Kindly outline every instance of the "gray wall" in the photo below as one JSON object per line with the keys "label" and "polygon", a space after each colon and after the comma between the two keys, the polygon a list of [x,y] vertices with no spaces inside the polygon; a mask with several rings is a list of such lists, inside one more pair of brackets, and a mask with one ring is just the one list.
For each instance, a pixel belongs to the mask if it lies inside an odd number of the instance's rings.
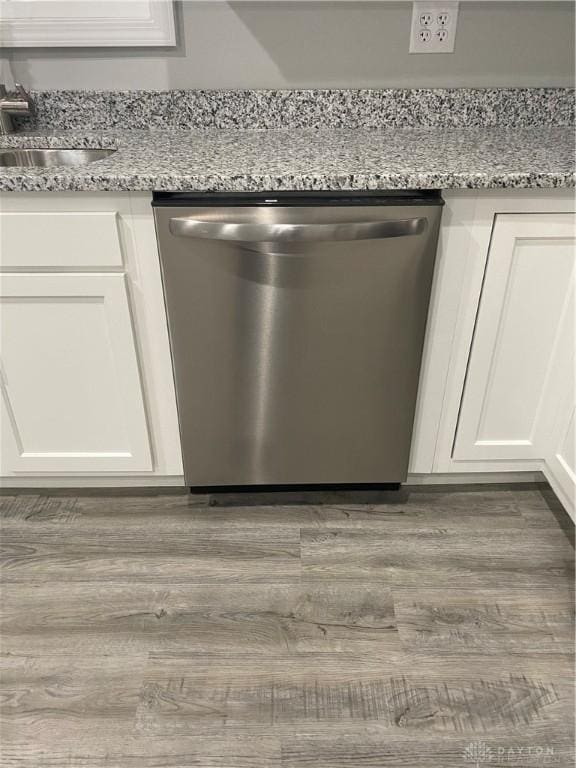
{"label": "gray wall", "polygon": [[13,75],[27,86],[39,89],[62,88],[232,88],[461,86],[569,86],[574,84],[574,62],[575,12],[573,3],[545,2],[461,3],[455,54],[449,55],[408,55],[411,3],[317,2],[276,2],[272,5],[255,2],[234,3],[177,3],[178,47],[170,49],[20,49],[9,53]]}

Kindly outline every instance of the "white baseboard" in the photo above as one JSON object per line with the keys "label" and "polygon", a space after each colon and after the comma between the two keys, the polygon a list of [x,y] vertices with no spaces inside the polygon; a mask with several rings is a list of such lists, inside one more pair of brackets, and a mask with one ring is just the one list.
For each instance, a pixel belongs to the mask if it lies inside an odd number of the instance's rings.
{"label": "white baseboard", "polygon": [[576,523],[576,499],[567,493],[561,482],[559,482],[552,471],[546,471],[546,479],[558,499],[572,520]]}
{"label": "white baseboard", "polygon": [[183,476],[162,476],[158,475],[140,476],[68,476],[18,477],[5,477],[0,479],[0,489],[5,490],[13,489],[42,488],[50,489],[59,488],[119,488],[166,487],[181,486],[185,485]]}
{"label": "white baseboard", "polygon": [[421,474],[408,474],[406,485],[469,484],[495,484],[545,482],[545,478],[542,472],[538,471],[516,471],[512,472],[489,472],[491,473],[477,472],[447,473]]}
{"label": "white baseboard", "polygon": [[[14,489],[61,488],[100,488],[185,487],[184,476],[161,476],[157,475],[139,476],[68,476],[5,477],[0,479],[0,487],[4,490]],[[463,473],[409,474],[405,485],[470,484],[487,484],[537,482],[546,481],[544,476],[541,472],[524,471],[526,472]]]}

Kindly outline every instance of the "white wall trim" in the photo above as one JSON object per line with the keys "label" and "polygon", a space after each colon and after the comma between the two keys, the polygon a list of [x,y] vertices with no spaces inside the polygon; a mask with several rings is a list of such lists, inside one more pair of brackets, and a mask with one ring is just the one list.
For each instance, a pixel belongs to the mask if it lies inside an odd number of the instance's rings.
{"label": "white wall trim", "polygon": [[566,511],[574,522],[576,522],[576,500],[573,494],[567,493],[565,484],[560,481],[550,464],[545,466],[544,471],[545,478],[563,506]]}
{"label": "white wall trim", "polygon": [[[175,46],[176,40],[173,0],[132,0],[128,3],[119,4],[105,0],[86,0],[76,3],[65,0],[26,0],[0,0],[0,47],[72,47]],[[130,15],[126,14],[126,8],[130,8]]]}
{"label": "white wall trim", "polygon": [[61,475],[59,476],[10,477],[1,479],[0,484],[2,491],[34,489],[43,488],[49,489],[80,488],[136,488],[149,487],[153,488],[160,487],[185,487],[184,476],[164,476],[160,475],[130,476],[91,476],[87,475],[81,476]]}
{"label": "white wall trim", "polygon": [[461,472],[426,474],[408,474],[405,485],[436,485],[440,484],[453,485],[486,484],[511,484],[541,482],[545,482],[544,474],[539,471],[518,471],[514,472]]}
{"label": "white wall trim", "polygon": [[[128,488],[155,487],[185,487],[184,476],[163,476],[157,475],[135,476],[67,476],[5,477],[0,484],[3,492],[11,489],[20,490],[30,488],[109,488],[124,487]],[[537,482],[546,482],[542,472],[471,472],[428,474],[409,474],[404,485],[436,485],[440,484],[453,485],[484,484],[511,484]]]}

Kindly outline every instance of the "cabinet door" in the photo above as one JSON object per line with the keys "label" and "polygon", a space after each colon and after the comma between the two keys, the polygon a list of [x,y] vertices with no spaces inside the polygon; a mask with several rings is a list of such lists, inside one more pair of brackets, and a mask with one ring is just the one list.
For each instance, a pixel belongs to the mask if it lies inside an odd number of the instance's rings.
{"label": "cabinet door", "polygon": [[36,473],[55,473],[59,474],[151,470],[151,457],[145,411],[125,281],[123,274],[35,274],[5,274],[0,277],[1,366],[0,377],[2,392],[2,437],[1,474]]}
{"label": "cabinet door", "polygon": [[554,214],[498,214],[495,221],[461,407],[453,455],[456,460],[527,460],[544,458],[543,434],[549,434],[552,427],[545,395],[558,371],[554,363],[556,350],[561,336],[574,277],[575,257],[575,215],[567,213]]}

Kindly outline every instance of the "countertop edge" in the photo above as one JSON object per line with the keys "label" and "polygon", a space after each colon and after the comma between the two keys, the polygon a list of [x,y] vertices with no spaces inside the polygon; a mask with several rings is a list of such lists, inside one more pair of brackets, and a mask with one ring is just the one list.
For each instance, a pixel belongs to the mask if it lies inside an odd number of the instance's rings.
{"label": "countertop edge", "polygon": [[14,166],[0,168],[0,192],[122,192],[185,191],[203,192],[362,191],[394,189],[570,189],[576,186],[574,132],[565,126],[528,129],[466,129],[456,130],[416,129],[377,131],[229,131],[159,132],[137,131],[23,133],[0,137],[0,150],[34,148],[111,148],[117,151],[105,159],[83,165],[47,168]]}
{"label": "countertop edge", "polygon": [[0,171],[0,192],[132,192],[175,191],[213,192],[318,191],[364,191],[394,189],[571,189],[576,187],[576,173],[548,173],[491,175],[487,174],[406,175],[396,174],[364,177],[360,175],[314,176],[297,176],[277,177],[244,175],[231,177],[189,176],[180,177],[155,175],[154,178],[105,176],[84,178],[52,174],[32,176],[3,175]]}

